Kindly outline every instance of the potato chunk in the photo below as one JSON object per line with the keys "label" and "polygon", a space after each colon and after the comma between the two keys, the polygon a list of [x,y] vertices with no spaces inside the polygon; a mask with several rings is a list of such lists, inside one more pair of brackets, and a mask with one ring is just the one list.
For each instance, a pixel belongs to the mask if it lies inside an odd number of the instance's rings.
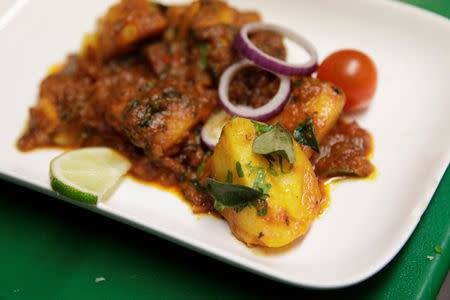
{"label": "potato chunk", "polygon": [[142,0],[123,0],[116,4],[111,6],[105,16],[99,19],[96,32],[92,35],[88,35],[85,41],[84,49],[82,49],[83,55],[101,60],[109,59],[128,52],[135,49],[136,44],[150,37],[160,34],[167,26],[167,20],[158,5],[150,1]]}
{"label": "potato chunk", "polygon": [[[275,159],[272,163],[272,168],[269,172],[270,163],[264,156],[253,152],[253,141],[257,136],[257,132],[252,121],[241,118],[235,118],[225,125],[223,131],[210,162],[211,174],[218,181],[225,182],[230,170],[232,174],[232,183],[253,187],[258,172],[264,172],[265,178],[265,183],[271,185],[268,191],[269,196],[266,200],[267,204],[267,210],[265,215],[258,215],[256,207],[251,205],[238,212],[231,208],[226,208],[221,212],[229,224],[234,235],[240,240],[249,245],[260,245],[270,247],[278,247],[288,244],[298,237],[306,233],[310,224],[316,217],[320,210],[321,195],[316,177],[310,162],[297,143],[293,143],[296,160],[291,167],[284,157],[282,160],[283,170],[281,170],[278,156],[272,155]],[[235,162],[240,162],[244,174],[239,177]]]}
{"label": "potato chunk", "polygon": [[[326,135],[334,126],[342,113],[345,102],[345,95],[342,90],[330,83],[315,78],[307,77],[292,77],[294,87],[292,93],[290,102],[285,107],[281,113],[273,119],[268,122],[275,125],[279,121],[288,131],[292,132],[298,124],[304,121],[307,117],[312,117],[313,122],[318,143],[320,144]],[[302,149],[309,158],[314,152],[309,146],[301,145]]]}

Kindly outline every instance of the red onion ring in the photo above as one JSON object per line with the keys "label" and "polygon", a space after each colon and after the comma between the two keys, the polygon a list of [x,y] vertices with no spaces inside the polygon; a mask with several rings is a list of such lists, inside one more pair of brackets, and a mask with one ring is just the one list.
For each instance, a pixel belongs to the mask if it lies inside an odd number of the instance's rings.
{"label": "red onion ring", "polygon": [[[235,48],[245,57],[260,67],[274,73],[286,75],[309,75],[317,69],[318,65],[318,56],[315,47],[307,39],[288,29],[277,25],[258,22],[245,24],[236,36],[234,42]],[[297,44],[303,47],[310,56],[310,58],[307,62],[298,64],[290,63],[280,60],[265,53],[256,47],[250,40],[248,36],[251,32],[266,30],[278,33],[290,39]]]}
{"label": "red onion ring", "polygon": [[255,64],[245,59],[232,65],[224,71],[219,81],[218,93],[220,102],[224,110],[232,116],[235,115],[241,117],[258,121],[266,121],[274,117],[280,113],[289,100],[291,92],[291,81],[289,77],[275,73],[273,74],[280,78],[280,83],[279,88],[276,94],[269,102],[262,106],[257,108],[241,105],[235,105],[230,102],[228,94],[229,94],[229,87],[234,74],[242,68],[250,66],[255,66]]}

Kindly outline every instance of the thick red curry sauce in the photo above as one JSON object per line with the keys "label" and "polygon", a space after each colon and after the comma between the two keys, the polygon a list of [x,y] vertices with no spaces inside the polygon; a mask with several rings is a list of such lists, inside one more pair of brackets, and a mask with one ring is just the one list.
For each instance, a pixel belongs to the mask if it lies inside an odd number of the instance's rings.
{"label": "thick red curry sauce", "polygon": [[[220,1],[196,1],[188,5],[164,6],[145,0],[124,0],[115,5],[99,20],[96,32],[88,37],[81,54],[70,54],[61,69],[49,75],[41,82],[38,102],[30,111],[28,127],[17,143],[19,150],[26,151],[46,146],[81,147],[105,145],[124,153],[132,162],[131,175],[142,180],[156,182],[162,186],[179,188],[186,199],[192,204],[194,212],[207,212],[213,210],[212,199],[205,191],[205,177],[208,171],[203,166],[211,153],[201,142],[199,133],[208,116],[218,108],[217,80],[225,69],[242,58],[233,47],[233,39],[240,27],[246,23],[261,20],[257,13],[239,11]],[[373,167],[366,157],[372,148],[370,134],[355,123],[348,124],[341,120],[321,141],[321,154],[313,154],[311,159],[317,175],[322,177],[342,175],[365,177],[372,173]],[[278,78],[264,71],[249,68],[237,75],[230,88],[230,97],[233,101],[255,106],[263,105],[274,95],[278,87]],[[284,59],[286,54],[281,36],[270,32],[258,32],[251,35],[251,40],[266,53]],[[312,95],[319,90],[322,83],[312,78],[304,78],[306,83],[292,101],[309,101],[304,95]],[[299,123],[303,120],[284,118],[285,122]]]}

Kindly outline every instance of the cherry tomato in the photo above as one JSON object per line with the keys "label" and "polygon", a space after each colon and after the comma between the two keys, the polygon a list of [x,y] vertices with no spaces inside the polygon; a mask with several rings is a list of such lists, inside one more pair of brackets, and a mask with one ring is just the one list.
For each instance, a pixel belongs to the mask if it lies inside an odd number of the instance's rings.
{"label": "cherry tomato", "polygon": [[329,55],[321,64],[318,69],[317,77],[322,80],[329,81],[342,88],[346,96],[346,103],[344,107],[344,112],[355,112],[363,110],[367,108],[375,92],[377,83],[377,72],[376,67],[372,59],[362,52],[355,50],[340,50]]}

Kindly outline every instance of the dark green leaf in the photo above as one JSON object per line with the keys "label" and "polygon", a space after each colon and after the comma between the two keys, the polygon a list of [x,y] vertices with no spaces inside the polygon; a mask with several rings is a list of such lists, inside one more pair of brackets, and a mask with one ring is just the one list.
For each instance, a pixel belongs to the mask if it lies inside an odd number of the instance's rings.
{"label": "dark green leaf", "polygon": [[296,160],[291,135],[279,122],[273,128],[266,132],[260,135],[254,140],[253,145],[253,152],[259,154],[265,155],[268,154],[279,154],[283,156],[287,159],[289,163],[293,164]]}
{"label": "dark green leaf", "polygon": [[295,83],[295,87],[299,87],[305,82],[301,79],[299,80]]}
{"label": "dark green leaf", "polygon": [[236,164],[236,170],[239,177],[244,177],[244,173],[241,165],[239,161],[237,161]]}
{"label": "dark green leaf", "polygon": [[311,117],[308,117],[306,120],[301,123],[294,129],[293,134],[294,139],[298,142],[302,144],[311,147],[315,152],[320,153],[319,145],[318,144],[315,133],[314,125]]}
{"label": "dark green leaf", "polygon": [[215,201],[214,205],[215,209],[221,212],[225,208],[231,208],[238,212],[248,205],[253,205],[254,201],[263,197],[264,195],[263,193],[255,189],[242,185],[235,184],[229,183],[223,183],[218,181],[211,178],[207,178],[209,185],[209,192]]}

